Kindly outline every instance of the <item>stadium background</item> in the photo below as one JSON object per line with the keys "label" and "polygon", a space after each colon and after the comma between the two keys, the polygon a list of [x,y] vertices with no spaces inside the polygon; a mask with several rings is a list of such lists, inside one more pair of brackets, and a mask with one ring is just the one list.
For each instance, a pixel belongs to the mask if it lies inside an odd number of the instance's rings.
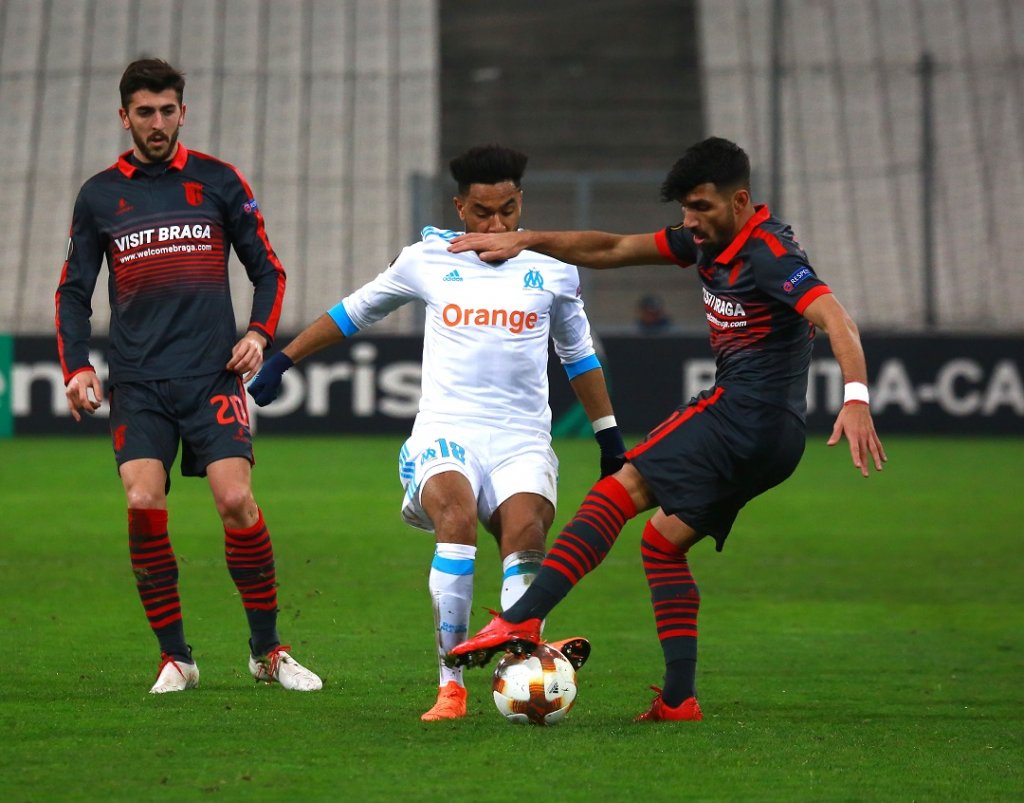
{"label": "stadium background", "polygon": [[[182,141],[238,165],[256,189],[271,238],[291,277],[280,329],[284,339],[381,269],[426,224],[455,226],[446,161],[471,144],[498,140],[530,153],[524,226],[650,231],[677,220],[677,210],[656,200],[662,175],[686,145],[712,132],[744,144],[755,163],[755,196],[792,222],[812,261],[859,321],[869,352],[883,430],[1020,433],[1024,410],[1021,376],[1024,230],[1016,220],[1024,185],[1024,7],[1013,0],[673,0],[522,2],[513,9],[438,0],[170,0],[4,0],[0,5],[0,83],[4,224],[0,231],[0,433],[101,432],[105,424],[71,428],[63,404],[52,334],[53,298],[76,188],[128,146],[116,120],[116,82],[127,61],[144,53],[163,56],[186,70],[188,115]],[[582,273],[588,308],[609,360],[617,406],[629,421],[654,421],[643,401],[663,410],[702,377],[707,355],[699,292],[687,272],[664,268]],[[408,425],[408,405],[360,412],[358,368],[369,369],[372,395],[385,399],[384,374],[412,384],[421,311],[410,305],[360,340],[329,354],[317,380],[296,372],[295,411],[259,420],[267,431],[400,431]],[[643,340],[662,377],[637,393],[635,307],[641,295],[662,296],[674,323],[669,334]],[[837,400],[833,379],[823,378],[818,426],[826,423]],[[232,278],[240,322],[248,309],[244,272]],[[102,333],[109,319],[104,291],[97,288],[94,325]],[[317,381],[328,387],[327,414],[304,389]],[[556,411],[566,403],[554,381]]]}
{"label": "stadium background", "polygon": [[[0,784],[6,801],[250,800],[276,794],[304,800],[599,801],[1019,801],[1024,799],[1024,587],[1021,583],[1022,346],[1020,238],[1023,6],[1019,0],[771,0],[519,2],[512,5],[414,0],[0,0],[0,172],[0,432],[52,436],[0,438],[0,603],[7,640],[0,695]],[[629,720],[648,705],[661,661],[638,547],[644,520],[629,524],[614,552],[551,616],[550,633],[590,635],[596,644],[571,721],[553,730],[510,728],[494,711],[486,675],[469,678],[470,716],[446,726],[418,720],[433,700],[434,647],[424,589],[433,546],[398,517],[394,457],[408,428],[416,376],[416,309],[290,373],[286,417],[260,411],[255,492],[272,521],[287,637],[327,682],[321,695],[292,695],[249,681],[237,591],[225,571],[219,521],[206,483],[173,477],[173,539],[203,684],[195,694],[148,696],[156,658],[125,559],[123,499],[106,436],[102,417],[76,427],[67,415],[52,329],[52,303],[75,190],[128,144],[116,121],[116,83],[126,61],[144,52],[165,54],[189,72],[187,144],[236,162],[254,184],[291,277],[283,338],[384,265],[424,222],[450,224],[446,160],[468,144],[496,138],[529,151],[526,225],[652,230],[676,214],[655,199],[662,175],[685,144],[711,131],[743,141],[758,166],[757,193],[793,221],[814,262],[859,318],[871,362],[873,407],[891,459],[884,473],[861,482],[845,455],[814,438],[793,478],[748,506],[721,556],[708,547],[693,561],[702,592],[700,691],[706,719],[699,728],[645,728]],[[694,278],[679,270],[641,269],[585,275],[589,305],[605,348],[620,418],[650,424],[656,408],[707,376],[709,355]],[[596,475],[593,440],[560,438],[559,523],[567,521]],[[670,302],[675,332],[643,339],[631,329],[634,299],[653,290]],[[838,391],[825,337],[819,339],[811,385],[820,428]],[[480,548],[474,627],[497,602],[500,557]],[[900,432],[999,433],[999,437],[903,437]],[[273,436],[287,425],[340,436]],[[97,331],[108,322],[104,290],[96,290]],[[775,172],[774,130],[785,144]],[[930,322],[924,288],[935,287]],[[770,91],[773,54],[780,92]]]}

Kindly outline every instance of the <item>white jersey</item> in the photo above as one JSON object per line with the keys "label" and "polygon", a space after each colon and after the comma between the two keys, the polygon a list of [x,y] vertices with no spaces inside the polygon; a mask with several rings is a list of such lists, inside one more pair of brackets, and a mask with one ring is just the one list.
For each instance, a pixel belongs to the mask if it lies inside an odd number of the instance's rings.
{"label": "white jersey", "polygon": [[538,433],[550,439],[551,412],[548,403],[547,365],[549,336],[570,377],[598,366],[588,320],[583,309],[577,268],[529,250],[503,263],[485,263],[474,252],[453,254],[447,250],[449,240],[461,233],[426,227],[421,242],[405,247],[388,269],[347,297],[329,312],[347,337],[369,326],[406,303],[418,299],[427,304],[422,363],[422,390],[416,426],[433,423],[456,423]]}

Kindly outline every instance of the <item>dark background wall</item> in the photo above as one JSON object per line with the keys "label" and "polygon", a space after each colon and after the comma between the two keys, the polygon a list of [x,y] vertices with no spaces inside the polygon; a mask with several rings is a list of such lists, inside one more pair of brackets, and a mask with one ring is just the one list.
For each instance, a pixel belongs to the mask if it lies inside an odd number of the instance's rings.
{"label": "dark background wall", "polygon": [[701,97],[697,59],[695,4],[689,0],[565,0],[520,2],[511,6],[443,0],[441,4],[442,154],[449,158],[473,144],[497,139],[517,146],[531,155],[533,170],[667,168],[683,146],[701,135]]}
{"label": "dark background wall", "polygon": [[[587,227],[616,231],[652,231],[678,221],[678,209],[658,202],[660,180],[685,147],[704,136],[696,38],[696,8],[692,0],[635,0],[627,3],[608,0],[532,0],[507,6],[446,0],[441,1],[442,155],[444,162],[471,146],[496,141],[529,154],[523,226],[546,229]],[[637,299],[648,291],[664,295],[676,323],[686,328],[703,328],[703,315],[695,282],[682,271],[662,267],[583,274],[587,306],[599,332],[630,328]],[[583,200],[572,177],[551,175],[552,170],[585,173],[591,195]],[[449,204],[440,209],[445,225],[457,225]],[[439,196],[454,188],[447,181]]]}

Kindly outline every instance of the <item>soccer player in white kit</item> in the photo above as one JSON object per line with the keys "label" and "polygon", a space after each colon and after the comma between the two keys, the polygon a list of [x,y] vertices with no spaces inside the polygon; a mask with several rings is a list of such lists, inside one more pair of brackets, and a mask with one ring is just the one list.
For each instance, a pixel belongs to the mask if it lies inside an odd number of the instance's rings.
{"label": "soccer player in white kit", "polygon": [[[452,254],[447,244],[460,233],[426,227],[419,242],[405,248],[385,271],[334,306],[267,361],[249,390],[258,405],[264,406],[277,397],[284,371],[303,358],[364,329],[413,299],[426,303],[420,405],[411,434],[399,453],[399,473],[405,492],[401,515],[408,524],[435,533],[436,547],[428,582],[434,610],[440,680],[436,704],[421,717],[426,721],[464,717],[467,697],[461,667],[448,668],[441,659],[468,636],[478,521],[496,537],[503,562],[500,607],[505,610],[519,598],[539,569],[555,510],[558,461],[551,447],[547,370],[549,337],[600,444],[602,477],[620,468],[625,448],[617,426],[581,297],[577,268],[531,251],[501,263],[483,263],[475,253]],[[518,229],[522,208],[521,178],[528,157],[510,149],[492,145],[469,150],[449,163],[459,189],[453,203],[468,232],[498,232]]]}

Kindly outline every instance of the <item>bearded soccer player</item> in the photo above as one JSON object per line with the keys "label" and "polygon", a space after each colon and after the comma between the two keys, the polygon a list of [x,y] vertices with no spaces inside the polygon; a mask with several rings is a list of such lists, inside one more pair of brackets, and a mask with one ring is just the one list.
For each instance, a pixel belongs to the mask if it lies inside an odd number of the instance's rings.
{"label": "bearded soccer player", "polygon": [[[527,588],[543,559],[547,533],[554,518],[558,461],[551,447],[547,370],[549,338],[592,425],[600,447],[602,476],[622,466],[624,449],[582,304],[577,268],[529,251],[500,264],[483,263],[474,253],[451,255],[446,246],[459,232],[426,227],[419,243],[408,246],[384,272],[334,306],[268,361],[248,389],[259,406],[267,405],[279,394],[283,373],[299,360],[364,329],[411,300],[422,300],[426,306],[421,399],[413,430],[399,454],[399,476],[406,491],[401,512],[406,523],[435,534],[436,545],[428,581],[433,607],[439,666],[437,702],[421,718],[429,722],[465,716],[467,696],[461,667],[447,667],[440,659],[467,636],[473,592],[478,521],[496,538],[503,563],[500,605],[510,607]],[[516,230],[522,211],[521,181],[527,156],[494,144],[469,150],[449,163],[459,190],[453,203],[468,232],[500,232]],[[577,667],[586,659],[590,644],[578,639],[557,644]]]}
{"label": "bearded soccer player", "polygon": [[[263,218],[249,185],[233,166],[186,148],[177,140],[185,118],[184,75],[162,60],[146,59],[130,63],[120,80],[121,124],[131,136],[133,147],[83,185],[75,203],[67,257],[56,294],[57,339],[70,412],[76,422],[99,409],[104,399],[102,384],[89,360],[91,298],[105,257],[111,313],[109,367],[110,425],[116,462],[127,500],[129,548],[138,592],[162,655],[152,693],[184,691],[199,685],[199,671],[185,637],[178,587],[178,565],[169,535],[167,503],[171,468],[181,443],[183,476],[206,476],[223,526],[227,567],[240,595],[250,631],[248,667],[254,678],[302,692],[321,689],[321,679],[292,658],[277,633],[277,585],[273,547],[264,517],[251,491],[252,443],[243,381],[255,374],[276,331],[286,282],[285,272],[267,238]],[[238,340],[228,284],[228,257],[233,247],[255,289],[246,333]]]}
{"label": "bearded soccer player", "polygon": [[512,259],[525,248],[597,269],[663,263],[698,268],[716,365],[715,384],[676,410],[626,454],[627,464],[592,487],[574,518],[560,533],[529,590],[475,636],[452,649],[448,660],[455,665],[480,665],[502,648],[529,650],[541,640],[539,622],[608,554],[627,520],[656,507],[642,534],[641,551],[665,663],[664,682],[649,709],[636,718],[641,721],[700,720],[703,716],[696,695],[697,623],[700,595],[688,565],[688,550],[707,535],[721,551],[739,511],[747,501],[784,481],[796,468],[805,447],[806,394],[812,342],[816,329],[827,333],[845,381],[845,400],[827,444],[847,438],[854,466],[867,478],[871,461],[879,471],[887,458],[870,416],[865,360],[857,328],[828,286],[816,274],[790,227],[750,200],[750,160],[740,147],[722,138],[711,138],[692,146],[674,166],[662,186],[662,200],[680,203],[683,223],[649,234],[622,235],[599,232],[520,232],[498,235],[468,234],[452,242],[453,253],[478,252],[483,260]]}

